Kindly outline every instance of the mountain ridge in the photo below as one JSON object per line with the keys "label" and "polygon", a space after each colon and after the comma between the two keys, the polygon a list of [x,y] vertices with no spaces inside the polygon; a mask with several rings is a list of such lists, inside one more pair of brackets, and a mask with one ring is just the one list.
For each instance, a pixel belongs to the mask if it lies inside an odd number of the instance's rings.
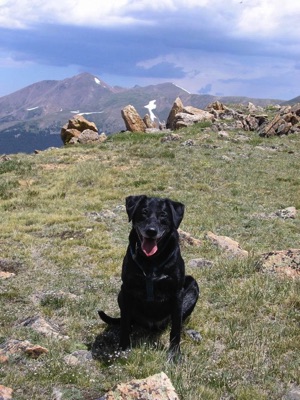
{"label": "mountain ridge", "polygon": [[84,72],[69,78],[58,80],[47,80],[34,83],[13,93],[0,98],[0,153],[32,152],[37,148],[42,150],[50,146],[61,146],[60,129],[74,114],[88,115],[88,119],[96,124],[99,130],[109,134],[121,131],[125,128],[121,115],[121,109],[131,103],[142,117],[148,112],[145,106],[152,100],[156,100],[155,114],[161,121],[166,120],[169,112],[176,97],[180,97],[184,103],[199,108],[204,108],[210,103],[217,100],[227,103],[241,103],[246,104],[250,102],[262,106],[283,102],[277,99],[254,99],[241,96],[222,97],[205,94],[192,94],[171,82],[167,82],[143,87],[137,86],[128,89],[116,86],[111,86],[95,75]]}

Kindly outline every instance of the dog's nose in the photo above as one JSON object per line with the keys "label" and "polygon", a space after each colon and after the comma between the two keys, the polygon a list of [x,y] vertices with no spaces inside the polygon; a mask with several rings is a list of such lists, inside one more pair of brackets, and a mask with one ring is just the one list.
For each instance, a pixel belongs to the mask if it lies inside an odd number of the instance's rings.
{"label": "dog's nose", "polygon": [[156,228],[154,227],[149,227],[148,229],[147,227],[146,234],[149,238],[153,238],[157,236],[157,232],[158,233]]}

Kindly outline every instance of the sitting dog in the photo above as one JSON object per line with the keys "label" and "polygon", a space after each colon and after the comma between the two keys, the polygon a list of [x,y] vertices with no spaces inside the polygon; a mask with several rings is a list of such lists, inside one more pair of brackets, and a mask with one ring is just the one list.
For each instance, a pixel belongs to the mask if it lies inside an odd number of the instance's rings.
{"label": "sitting dog", "polygon": [[130,346],[130,334],[131,324],[136,323],[147,328],[163,329],[171,322],[170,343],[170,350],[171,356],[180,353],[180,342],[182,323],[193,311],[199,296],[199,286],[193,277],[185,275],[185,265],[180,253],[178,229],[184,214],[184,204],[167,199],[154,198],[141,195],[126,197],[126,209],[129,219],[132,223],[132,229],[129,235],[129,243],[122,267],[122,284],[118,299],[121,314],[121,318],[113,318],[107,315],[102,311],[98,312],[101,319],[108,324],[120,324],[121,328],[120,335],[120,347],[123,351]]}

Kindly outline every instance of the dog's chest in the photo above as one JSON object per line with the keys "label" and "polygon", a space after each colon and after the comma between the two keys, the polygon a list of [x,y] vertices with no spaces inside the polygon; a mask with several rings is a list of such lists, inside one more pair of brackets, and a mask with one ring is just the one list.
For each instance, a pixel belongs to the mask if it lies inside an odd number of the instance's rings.
{"label": "dog's chest", "polygon": [[124,282],[127,290],[130,292],[131,296],[144,301],[164,301],[171,297],[172,289],[174,286],[174,279],[170,275],[163,272],[149,269],[147,270],[137,267],[133,273],[126,277],[130,278]]}

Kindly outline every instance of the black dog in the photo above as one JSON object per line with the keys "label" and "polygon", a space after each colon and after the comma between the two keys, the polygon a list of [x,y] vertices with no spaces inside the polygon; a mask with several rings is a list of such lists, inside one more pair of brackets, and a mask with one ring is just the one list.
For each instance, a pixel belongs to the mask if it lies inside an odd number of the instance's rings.
{"label": "black dog", "polygon": [[120,347],[124,350],[130,346],[130,330],[132,322],[148,328],[164,329],[171,321],[170,344],[171,354],[179,353],[182,323],[192,312],[196,304],[199,294],[199,286],[193,277],[185,275],[185,265],[180,253],[178,229],[184,214],[184,204],[167,199],[151,198],[144,195],[130,196],[126,198],[126,209],[129,219],[132,223],[132,229],[129,236],[129,244],[122,268],[122,286],[118,298],[118,302],[121,313],[121,318],[111,318],[102,311],[98,311],[100,318],[108,324],[121,324]]}

